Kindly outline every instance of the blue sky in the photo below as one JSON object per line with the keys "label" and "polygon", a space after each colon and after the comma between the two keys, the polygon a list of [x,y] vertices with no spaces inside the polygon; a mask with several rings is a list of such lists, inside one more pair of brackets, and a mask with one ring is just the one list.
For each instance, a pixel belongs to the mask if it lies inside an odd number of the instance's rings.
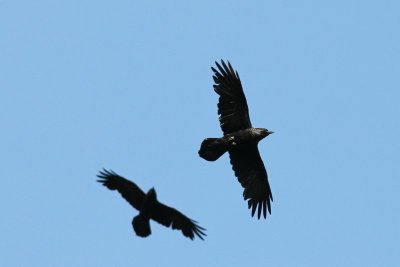
{"label": "blue sky", "polygon": [[[399,177],[400,137],[400,34],[400,1],[257,1],[252,3],[227,1],[144,1],[24,1],[2,0],[0,4],[0,136],[2,172],[0,235],[1,266],[329,266],[397,266],[400,261],[400,182]],[[266,128],[276,132],[260,143],[260,151],[268,172],[274,198],[271,215],[265,222],[252,218],[242,197],[242,189],[233,174],[227,155],[212,164],[198,157],[197,152],[203,137],[221,136],[216,109],[217,96],[212,89],[211,66],[221,58],[230,61],[240,74],[249,105],[253,126]],[[152,235],[144,240],[133,233],[130,220],[138,213],[115,192],[107,190],[96,182],[96,174],[103,166],[135,181],[144,191],[155,186],[160,201],[177,208],[206,228],[208,236],[205,241],[186,239],[179,233],[152,222]]]}

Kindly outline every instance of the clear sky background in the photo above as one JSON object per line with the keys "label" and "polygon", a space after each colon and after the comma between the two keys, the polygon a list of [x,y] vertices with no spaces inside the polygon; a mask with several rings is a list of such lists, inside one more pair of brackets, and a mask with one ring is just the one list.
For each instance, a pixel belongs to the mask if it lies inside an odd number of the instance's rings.
{"label": "clear sky background", "polygon": [[[0,266],[60,267],[100,266],[400,266],[400,142],[400,2],[396,0],[364,1],[198,1],[43,1],[2,0],[0,4],[0,144],[1,175],[0,204]],[[221,58],[230,61],[240,74],[249,105],[253,126],[267,128],[276,132],[260,143],[260,151],[268,172],[274,198],[271,215],[265,221],[252,218],[242,197],[242,189],[233,174],[227,155],[212,164],[198,157],[197,152],[203,138],[221,135],[216,108],[217,96],[213,91],[210,67]],[[152,222],[152,235],[144,239],[134,234],[130,221],[137,213],[119,194],[108,190],[96,182],[96,175],[104,166],[134,181],[146,191],[154,186],[161,201],[180,210],[207,229],[206,241],[185,239],[182,234]]]}

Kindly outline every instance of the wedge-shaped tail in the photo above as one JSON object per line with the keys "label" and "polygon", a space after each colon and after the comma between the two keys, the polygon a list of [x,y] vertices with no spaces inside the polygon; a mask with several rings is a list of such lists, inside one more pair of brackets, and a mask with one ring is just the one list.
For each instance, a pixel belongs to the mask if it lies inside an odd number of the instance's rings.
{"label": "wedge-shaped tail", "polygon": [[135,217],[133,218],[132,225],[136,234],[141,237],[146,237],[150,235],[151,233],[150,225],[149,222],[149,218],[146,218],[146,217],[139,214]]}
{"label": "wedge-shaped tail", "polygon": [[224,138],[206,138],[202,143],[199,152],[200,157],[208,161],[215,161],[219,158],[226,152],[228,148],[227,145],[223,139]]}

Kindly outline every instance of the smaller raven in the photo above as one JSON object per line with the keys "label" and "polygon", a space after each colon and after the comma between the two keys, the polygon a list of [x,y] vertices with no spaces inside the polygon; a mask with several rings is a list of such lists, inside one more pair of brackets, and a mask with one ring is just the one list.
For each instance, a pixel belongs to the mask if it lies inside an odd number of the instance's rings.
{"label": "smaller raven", "polygon": [[181,230],[184,236],[194,240],[195,235],[204,240],[203,238],[205,229],[198,225],[197,222],[187,217],[177,210],[158,202],[156,192],[154,188],[151,188],[146,194],[134,183],[117,174],[111,170],[109,171],[104,169],[96,176],[100,178],[98,181],[111,190],[117,190],[122,196],[126,200],[135,208],[139,210],[139,214],[133,218],[132,224],[136,234],[141,237],[146,237],[151,234],[150,223],[150,218],[167,227],[172,226],[172,229]]}

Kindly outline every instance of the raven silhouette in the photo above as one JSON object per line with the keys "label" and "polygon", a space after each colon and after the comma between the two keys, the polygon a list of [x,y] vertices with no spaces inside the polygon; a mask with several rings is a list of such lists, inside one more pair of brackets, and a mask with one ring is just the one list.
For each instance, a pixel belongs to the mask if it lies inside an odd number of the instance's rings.
{"label": "raven silhouette", "polygon": [[117,174],[111,170],[109,171],[104,169],[96,176],[100,178],[98,181],[111,190],[117,190],[127,202],[129,202],[135,209],[139,210],[139,214],[133,218],[132,224],[136,234],[141,237],[146,237],[151,234],[150,223],[150,219],[151,219],[167,227],[172,226],[172,229],[181,230],[184,236],[194,240],[195,235],[204,240],[203,236],[206,236],[205,229],[198,225],[197,222],[187,217],[177,210],[158,202],[155,189],[151,188],[146,194],[134,183]]}
{"label": "raven silhouette", "polygon": [[222,66],[216,61],[217,70],[212,66],[214,85],[214,90],[219,96],[218,110],[220,126],[224,134],[222,138],[206,138],[201,144],[199,155],[204,159],[210,161],[215,161],[228,151],[233,171],[244,189],[243,196],[245,200],[248,200],[248,208],[252,210],[252,217],[258,209],[258,218],[259,220],[262,212],[265,219],[268,210],[271,214],[271,201],[273,201],[272,194],[268,180],[268,175],[258,149],[258,142],[273,132],[263,128],[253,128],[250,120],[247,102],[243,90],[238,72],[233,69],[230,63],[226,64],[222,59],[221,62]]}

